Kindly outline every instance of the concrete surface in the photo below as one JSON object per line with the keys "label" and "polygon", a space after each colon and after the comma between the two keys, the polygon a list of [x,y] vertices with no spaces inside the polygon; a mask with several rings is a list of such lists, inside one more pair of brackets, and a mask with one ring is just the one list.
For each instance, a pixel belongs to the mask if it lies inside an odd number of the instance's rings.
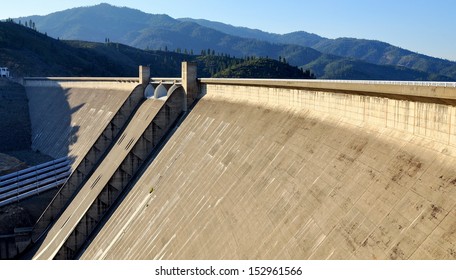
{"label": "concrete surface", "polygon": [[332,84],[326,92],[318,83],[306,86],[284,82],[270,85],[257,81],[202,81],[202,97],[137,183],[82,255],[82,259],[456,259],[456,177],[454,170],[456,158],[454,89],[437,86],[402,85],[367,86]]}
{"label": "concrete surface", "polygon": [[74,160],[73,167],[75,167],[90,148],[117,111],[137,84],[138,79],[130,82],[113,79],[86,81],[79,79],[58,78],[45,80],[38,78],[24,80],[29,104],[29,108],[32,127],[32,148],[55,158],[69,156]]}
{"label": "concrete surface", "polygon": [[97,168],[77,194],[72,202],[54,224],[45,238],[39,249],[33,259],[53,259],[54,257],[92,204],[106,185],[132,148],[164,104],[164,100],[147,99],[141,106],[135,113],[135,114],[117,142],[108,153],[104,160]]}

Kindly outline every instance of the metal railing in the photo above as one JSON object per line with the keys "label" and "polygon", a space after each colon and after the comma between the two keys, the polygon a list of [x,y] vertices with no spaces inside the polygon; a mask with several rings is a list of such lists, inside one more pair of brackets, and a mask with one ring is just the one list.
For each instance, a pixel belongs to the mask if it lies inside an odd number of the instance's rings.
{"label": "metal railing", "polygon": [[67,156],[59,159],[35,166],[0,177],[0,207],[8,205],[12,203],[20,201],[34,195],[45,192],[51,189],[61,187],[71,173],[71,163]]}
{"label": "metal railing", "polygon": [[54,169],[64,167],[69,165],[70,161],[67,156],[59,159],[51,161],[38,165],[31,167],[12,173],[5,175],[0,177],[0,194],[2,190],[6,186],[17,183],[28,178],[40,175]]}
{"label": "metal railing", "polygon": [[319,83],[317,82],[336,83],[361,84],[365,84],[367,85],[371,84],[376,85],[394,85],[417,86],[424,86],[447,87],[456,87],[456,82],[445,82],[423,81],[385,81],[365,80],[306,80],[306,82],[314,82]]}
{"label": "metal railing", "polygon": [[31,81],[44,80],[49,81],[70,82],[111,82],[132,83],[138,83],[139,79],[136,77],[24,77],[24,81]]}
{"label": "metal railing", "polygon": [[162,78],[158,77],[160,78],[151,78],[150,81],[151,84],[161,84],[172,85],[176,84],[181,85],[182,83],[182,78]]}
{"label": "metal railing", "polygon": [[239,81],[262,82],[266,85],[270,82],[292,82],[294,83],[299,82],[319,84],[320,83],[331,83],[338,84],[336,83],[349,84],[376,85],[392,85],[415,86],[422,86],[445,87],[449,87],[451,88],[456,87],[456,82],[446,82],[424,81],[390,81],[368,80],[338,80],[310,79],[237,79],[225,78],[221,79],[217,78],[202,78],[198,79],[203,83],[220,82],[226,81],[231,82]]}

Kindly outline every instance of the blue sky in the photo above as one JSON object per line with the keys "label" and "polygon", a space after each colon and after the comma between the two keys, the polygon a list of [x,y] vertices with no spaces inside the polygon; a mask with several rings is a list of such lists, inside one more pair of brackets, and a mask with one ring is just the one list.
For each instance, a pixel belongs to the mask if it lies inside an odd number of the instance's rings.
{"label": "blue sky", "polygon": [[184,17],[201,18],[228,23],[234,25],[260,29],[268,32],[285,33],[302,30],[330,38],[345,37],[351,37],[381,40],[406,49],[433,56],[456,61],[456,0],[450,0],[300,0],[232,0],[226,1],[204,0],[132,0],[128,1],[112,0],[99,1],[85,0],[74,1],[66,0],[53,1],[47,0],[23,0],[19,1],[2,1],[0,8],[0,19],[32,15],[44,15],[52,12],[74,7],[94,5],[102,2],[139,9],[148,13],[167,14],[175,18]]}

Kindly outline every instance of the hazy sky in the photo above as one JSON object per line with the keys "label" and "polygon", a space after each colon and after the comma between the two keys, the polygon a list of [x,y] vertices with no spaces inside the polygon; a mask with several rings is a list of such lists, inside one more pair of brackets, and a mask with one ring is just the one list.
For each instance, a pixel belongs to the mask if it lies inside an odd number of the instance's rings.
{"label": "hazy sky", "polygon": [[232,0],[226,1],[204,0],[132,0],[128,1],[108,0],[103,1],[87,0],[72,1],[68,0],[51,1],[47,0],[21,0],[19,1],[2,1],[0,8],[0,19],[32,15],[42,15],[61,10],[78,6],[86,6],[98,4],[102,2],[139,9],[145,12],[159,14],[167,14],[175,18],[183,17],[202,18],[231,24],[237,26],[243,26],[276,33],[285,33],[302,30],[330,38],[345,37],[351,37],[381,40],[406,49],[437,57],[449,59],[456,61],[456,0],[450,0],[270,0]]}

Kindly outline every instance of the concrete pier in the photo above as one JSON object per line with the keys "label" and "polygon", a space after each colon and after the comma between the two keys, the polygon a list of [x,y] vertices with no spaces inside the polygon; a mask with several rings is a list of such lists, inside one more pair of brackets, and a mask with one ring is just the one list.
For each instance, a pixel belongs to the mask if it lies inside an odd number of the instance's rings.
{"label": "concrete pier", "polygon": [[195,101],[197,98],[199,92],[198,88],[197,77],[197,67],[196,63],[184,62],[182,64],[182,85],[187,95],[186,102],[187,107],[191,106]]}

